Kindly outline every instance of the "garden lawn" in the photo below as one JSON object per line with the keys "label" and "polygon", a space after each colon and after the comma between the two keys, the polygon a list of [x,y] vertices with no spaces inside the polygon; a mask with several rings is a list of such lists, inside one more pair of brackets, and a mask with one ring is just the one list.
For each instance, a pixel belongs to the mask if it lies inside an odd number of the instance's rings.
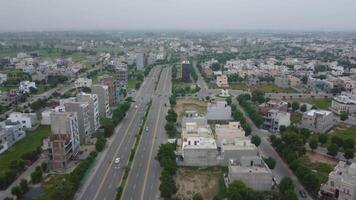
{"label": "garden lawn", "polygon": [[136,84],[142,81],[138,80],[132,79],[129,79],[128,82],[128,89],[135,89]]}
{"label": "garden lawn", "polygon": [[25,137],[21,140],[15,144],[8,150],[2,154],[0,156],[0,172],[7,169],[12,160],[19,160],[24,153],[30,152],[37,149],[37,147],[41,146],[42,144],[42,140],[50,135],[50,127],[48,126],[39,126],[36,130],[32,131],[27,131],[26,133],[26,137]]}
{"label": "garden lawn", "polygon": [[331,105],[331,99],[327,99],[326,98],[322,99],[314,99],[307,102],[315,106],[319,109],[328,109]]}
{"label": "garden lawn", "polygon": [[347,126],[338,125],[340,126],[336,126],[333,130],[334,130],[334,132],[333,134],[338,136],[345,140],[346,139],[350,139],[354,140],[355,144],[356,142],[356,126],[346,127]]}
{"label": "garden lawn", "polygon": [[295,114],[291,114],[291,120],[290,118],[291,122],[292,123],[297,123],[301,122],[302,118],[302,115],[298,113],[293,113]]}

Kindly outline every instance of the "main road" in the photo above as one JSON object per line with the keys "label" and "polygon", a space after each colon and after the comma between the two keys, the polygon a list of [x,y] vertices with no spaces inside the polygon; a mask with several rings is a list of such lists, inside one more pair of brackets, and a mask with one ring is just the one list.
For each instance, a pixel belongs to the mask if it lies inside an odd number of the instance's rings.
{"label": "main road", "polygon": [[145,130],[138,147],[136,155],[133,162],[133,166],[128,177],[128,180],[124,189],[121,199],[130,200],[152,200],[159,199],[159,194],[158,190],[159,184],[159,179],[161,170],[158,162],[155,158],[160,144],[166,142],[168,138],[167,137],[164,128],[166,122],[165,117],[169,107],[168,108],[169,97],[171,93],[171,67],[167,67],[162,70],[159,82],[152,101],[152,106],[145,125]]}
{"label": "main road", "polygon": [[[153,95],[158,77],[162,67],[155,67],[145,79],[142,85],[134,99],[137,107],[132,105],[124,119],[115,130],[115,133],[108,143],[108,147],[103,152],[99,154],[97,163],[95,165],[92,172],[77,193],[75,199],[86,200],[110,200],[115,199],[116,190],[123,176],[125,168],[128,163],[130,154],[132,149],[141,124],[148,106],[148,103],[153,96]],[[120,164],[115,164],[114,160],[119,157],[121,159]]]}

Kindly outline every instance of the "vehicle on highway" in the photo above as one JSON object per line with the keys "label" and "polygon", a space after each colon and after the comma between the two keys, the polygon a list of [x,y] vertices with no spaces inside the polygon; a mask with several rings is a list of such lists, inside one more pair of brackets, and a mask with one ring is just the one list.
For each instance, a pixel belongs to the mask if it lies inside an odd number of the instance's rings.
{"label": "vehicle on highway", "polygon": [[120,162],[120,157],[117,157],[114,162],[115,164],[119,164]]}
{"label": "vehicle on highway", "polygon": [[147,128],[146,126],[145,131],[148,132],[148,127]]}
{"label": "vehicle on highway", "polygon": [[307,196],[305,192],[301,190],[299,190],[299,193],[302,198],[307,198]]}
{"label": "vehicle on highway", "polygon": [[138,107],[138,105],[135,105],[136,110]]}

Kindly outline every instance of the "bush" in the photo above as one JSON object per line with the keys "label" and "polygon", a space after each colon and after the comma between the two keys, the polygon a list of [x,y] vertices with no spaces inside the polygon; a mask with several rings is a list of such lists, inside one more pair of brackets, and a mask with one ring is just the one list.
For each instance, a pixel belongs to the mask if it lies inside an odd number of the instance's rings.
{"label": "bush", "polygon": [[261,142],[261,138],[257,135],[253,135],[251,138],[251,143],[255,144],[257,147],[259,146]]}
{"label": "bush", "polygon": [[41,182],[42,180],[42,174],[43,176],[41,168],[38,166],[37,166],[34,172],[31,173],[31,182],[35,184]]}
{"label": "bush", "polygon": [[338,152],[339,149],[337,145],[336,144],[332,144],[328,146],[327,149],[328,152],[326,153],[332,156],[336,156]]}
{"label": "bush", "polygon": [[326,134],[323,134],[319,135],[318,139],[319,137],[319,142],[322,144],[326,144],[327,142],[327,135]]}
{"label": "bush", "polygon": [[340,120],[343,121],[347,120],[348,118],[348,113],[346,112],[342,112],[340,115]]}
{"label": "bush", "polygon": [[285,194],[286,192],[290,190],[293,191],[294,189],[294,187],[292,179],[289,177],[283,177],[283,178],[280,183],[279,186],[279,190],[281,194]]}
{"label": "bush", "polygon": [[309,144],[310,148],[313,150],[317,149],[318,145],[318,144],[317,140],[314,139],[310,141]]}
{"label": "bush", "polygon": [[348,160],[349,160],[354,158],[354,151],[351,149],[347,149],[344,154],[344,157]]}
{"label": "bush", "polygon": [[106,143],[106,139],[102,136],[98,136],[97,139],[95,146],[96,150],[96,151],[101,152],[105,147]]}
{"label": "bush", "polygon": [[267,165],[271,170],[275,168],[276,162],[272,157],[267,157],[269,158],[264,158],[264,160]]}

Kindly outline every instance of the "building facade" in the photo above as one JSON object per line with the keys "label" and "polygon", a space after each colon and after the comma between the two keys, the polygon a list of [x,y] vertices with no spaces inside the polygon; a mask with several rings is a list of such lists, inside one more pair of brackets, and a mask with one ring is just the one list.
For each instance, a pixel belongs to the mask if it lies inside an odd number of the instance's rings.
{"label": "building facade", "polygon": [[67,112],[73,112],[77,113],[78,123],[80,139],[80,142],[83,144],[90,143],[92,134],[90,123],[90,107],[88,103],[78,102],[69,102],[64,104],[65,110]]}
{"label": "building facade", "polygon": [[104,85],[93,85],[92,88],[92,93],[97,95],[98,99],[99,109],[99,116],[105,118],[110,116],[111,114],[110,106],[109,101],[109,91],[108,86]]}
{"label": "building facade", "polygon": [[112,76],[104,75],[106,76],[103,76],[99,77],[99,81],[102,85],[106,85],[108,87],[109,97],[109,105],[112,107],[116,105],[116,101],[117,97],[116,93],[117,91],[117,85],[116,80],[114,80]]}
{"label": "building facade", "polygon": [[324,133],[331,129],[335,123],[333,113],[329,111],[323,110],[309,110],[303,114],[301,123],[301,127],[304,128],[308,129],[314,132],[320,133]]}
{"label": "building facade", "polygon": [[227,103],[226,101],[218,101],[214,103],[208,103],[207,108],[207,113],[206,118],[209,120],[230,120],[231,118],[231,108]]}
{"label": "building facade", "polygon": [[189,81],[190,79],[190,67],[191,69],[190,62],[188,61],[183,61],[182,64],[182,79],[185,81]]}
{"label": "building facade", "polygon": [[99,106],[98,100],[98,96],[95,94],[79,93],[77,96],[77,101],[79,102],[88,103],[89,105],[89,114],[91,133],[97,132],[96,131],[99,129],[100,125]]}
{"label": "building facade", "polygon": [[25,131],[22,130],[22,125],[18,122],[0,122],[0,154],[6,151],[7,150],[17,142],[25,137],[26,135]]}

